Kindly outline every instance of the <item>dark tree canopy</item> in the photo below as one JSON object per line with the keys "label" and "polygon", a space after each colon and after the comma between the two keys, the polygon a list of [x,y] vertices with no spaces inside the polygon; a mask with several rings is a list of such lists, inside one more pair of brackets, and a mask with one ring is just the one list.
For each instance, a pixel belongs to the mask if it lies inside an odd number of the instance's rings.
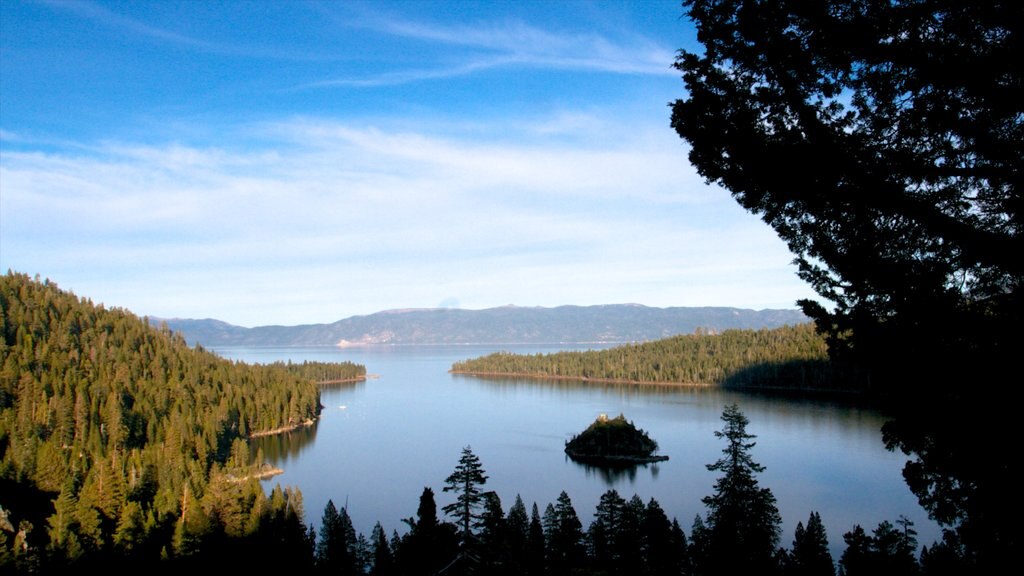
{"label": "dark tree canopy", "polygon": [[457,494],[456,501],[443,507],[445,513],[455,517],[460,528],[460,535],[464,547],[469,545],[473,542],[475,535],[475,529],[479,527],[481,518],[480,510],[485,502],[485,493],[481,490],[481,486],[486,483],[488,478],[483,469],[480,459],[472,451],[471,446],[467,446],[462,449],[462,454],[454,471],[447,478],[443,492],[453,492]]}
{"label": "dark tree canopy", "polygon": [[704,177],[727,188],[741,204],[771,224],[797,256],[801,276],[837,307],[833,315],[808,302],[804,308],[837,338],[851,328],[856,336],[881,324],[887,333],[920,331],[926,322],[946,344],[999,345],[996,331],[983,341],[975,333],[964,336],[962,327],[990,327],[1021,316],[1018,292],[1024,271],[1021,184],[1024,150],[1024,91],[1019,54],[1024,52],[1019,29],[1024,8],[1017,2],[898,1],[816,2],[729,0],[687,0],[705,54],[681,52],[675,64],[685,79],[688,96],[673,105],[672,127],[691,144],[690,159]]}
{"label": "dark tree canopy", "polygon": [[[935,519],[957,529],[962,544],[984,564],[1014,555],[1020,544],[1019,502],[1006,459],[987,459],[979,446],[991,444],[996,452],[1012,454],[1013,416],[1007,403],[991,402],[1021,345],[1023,257],[1024,77],[1022,70],[1024,3],[1012,1],[882,0],[797,2],[790,0],[685,0],[704,53],[680,51],[675,65],[685,80],[687,95],[672,106],[672,127],[691,145],[690,160],[706,180],[724,186],[740,204],[772,226],[795,254],[800,274],[834,309],[809,300],[800,303],[827,337],[833,362],[890,397],[896,419],[886,427],[886,443],[915,457],[904,472],[910,486]],[[983,429],[969,424],[978,418],[993,424]]]}
{"label": "dark tree canopy", "polygon": [[707,466],[708,470],[722,473],[714,485],[715,493],[702,499],[707,508],[706,528],[701,529],[695,526],[693,538],[704,540],[696,545],[704,551],[703,572],[710,574],[729,574],[754,573],[773,569],[780,531],[781,517],[778,511],[775,498],[770,489],[761,487],[756,477],[765,468],[751,458],[750,451],[756,443],[751,441],[755,436],[745,432],[749,421],[735,404],[724,407],[722,417],[724,427],[714,435],[727,441],[722,458]]}

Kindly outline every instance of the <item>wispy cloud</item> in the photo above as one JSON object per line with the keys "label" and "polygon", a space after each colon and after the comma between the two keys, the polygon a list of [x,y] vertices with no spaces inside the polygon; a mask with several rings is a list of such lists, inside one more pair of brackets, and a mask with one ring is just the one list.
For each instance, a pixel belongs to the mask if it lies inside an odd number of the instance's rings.
{"label": "wispy cloud", "polygon": [[[766,267],[788,270],[789,254],[766,226],[744,214],[724,192],[707,189],[695,175],[686,175],[684,151],[672,145],[671,136],[638,136],[573,147],[537,135],[555,125],[566,131],[577,123],[552,118],[521,129],[527,140],[480,143],[471,132],[411,132],[310,118],[246,128],[235,141],[257,129],[264,147],[233,146],[228,135],[220,147],[110,143],[60,152],[10,151],[0,164],[3,267],[73,279],[76,292],[151,315],[218,316],[243,324],[328,321],[345,315],[401,306],[431,306],[451,296],[470,308],[505,304],[548,305],[636,301],[653,305],[792,305],[768,299],[793,292],[795,281],[779,276],[778,286],[752,285],[742,279]],[[741,218],[724,225],[724,212]]]}
{"label": "wispy cloud", "polygon": [[393,15],[364,15],[356,19],[335,17],[335,21],[345,27],[359,27],[387,35],[419,41],[428,44],[458,48],[458,53],[439,62],[418,67],[387,71],[371,75],[338,77],[299,85],[297,89],[337,86],[368,87],[387,86],[464,76],[492,69],[512,67],[559,70],[587,71],[622,74],[669,76],[676,75],[670,66],[675,51],[638,35],[618,42],[600,35],[548,31],[519,21],[481,22],[471,25],[447,25],[431,22],[409,20]]}
{"label": "wispy cloud", "polygon": [[615,42],[605,37],[594,34],[557,33],[541,29],[516,21],[497,23],[483,23],[473,26],[445,26],[433,23],[415,22],[397,19],[378,21],[379,30],[400,36],[489,51],[509,56],[510,61],[542,67],[591,69],[608,72],[646,74],[675,75],[668,65],[673,61],[673,50],[664,48],[647,39],[634,37],[628,44]]}

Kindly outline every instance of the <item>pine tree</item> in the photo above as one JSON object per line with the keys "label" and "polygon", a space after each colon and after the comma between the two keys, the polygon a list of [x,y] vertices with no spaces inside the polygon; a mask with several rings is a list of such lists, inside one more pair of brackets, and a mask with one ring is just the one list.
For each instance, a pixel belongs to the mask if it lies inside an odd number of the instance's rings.
{"label": "pine tree", "polygon": [[711,574],[753,573],[773,569],[781,521],[774,496],[768,488],[760,488],[755,475],[765,469],[751,458],[750,451],[756,444],[750,440],[756,437],[745,432],[749,421],[734,404],[725,407],[721,418],[725,424],[722,430],[714,432],[716,437],[726,439],[727,444],[723,451],[724,457],[707,466],[708,470],[722,473],[715,485],[715,493],[702,499],[707,508],[706,527],[708,537],[704,572]]}
{"label": "pine tree", "polygon": [[525,573],[529,576],[540,576],[544,572],[546,552],[545,536],[540,513],[537,504],[533,502],[531,514],[527,542],[527,548],[525,565]]}
{"label": "pine tree", "polygon": [[455,517],[460,528],[460,538],[464,549],[472,546],[475,539],[474,529],[478,527],[480,516],[478,512],[484,502],[484,494],[481,490],[481,486],[486,483],[488,478],[485,474],[479,458],[473,453],[470,446],[466,446],[453,473],[447,477],[443,492],[453,492],[457,494],[456,501],[443,507],[443,511],[447,514]]}
{"label": "pine tree", "polygon": [[395,573],[394,568],[394,560],[391,547],[386,534],[380,522],[376,522],[371,535],[370,543],[372,556],[372,566],[369,572],[370,576],[390,576]]}
{"label": "pine tree", "polygon": [[581,566],[586,556],[582,525],[572,505],[571,499],[566,492],[562,491],[554,505],[549,504],[545,511],[543,520],[544,526],[545,538],[547,545],[547,566],[549,574],[567,574],[574,568]]}
{"label": "pine tree", "polygon": [[817,512],[811,512],[806,527],[801,523],[797,524],[791,553],[787,562],[786,571],[787,575],[798,576],[834,576],[835,570],[833,559],[828,549],[828,542],[825,529]]}

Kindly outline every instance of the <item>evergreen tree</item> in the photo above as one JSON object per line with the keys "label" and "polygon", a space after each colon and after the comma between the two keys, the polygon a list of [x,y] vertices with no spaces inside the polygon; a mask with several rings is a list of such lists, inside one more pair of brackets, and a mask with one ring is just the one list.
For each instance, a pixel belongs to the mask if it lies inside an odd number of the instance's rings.
{"label": "evergreen tree", "polygon": [[842,571],[845,576],[857,576],[877,574],[889,574],[908,575],[917,574],[919,568],[915,555],[917,545],[916,534],[912,527],[913,523],[901,516],[896,525],[886,521],[881,522],[870,536],[858,524],[843,536],[847,546],[840,560]]}
{"label": "evergreen tree", "polygon": [[527,547],[525,559],[525,573],[529,576],[539,576],[544,573],[547,552],[543,525],[537,504],[533,503],[531,512],[527,543]]}
{"label": "evergreen tree", "polygon": [[527,564],[530,521],[526,508],[521,496],[517,494],[514,503],[510,508],[505,520],[507,556],[509,572],[516,574],[523,574],[527,572]]}
{"label": "evergreen tree", "polygon": [[481,486],[485,484],[488,478],[485,474],[479,459],[472,451],[471,447],[466,446],[463,450],[455,470],[445,480],[444,492],[453,492],[457,494],[456,501],[443,507],[443,511],[449,515],[455,517],[460,528],[460,538],[464,548],[469,548],[474,544],[475,533],[480,517],[479,512],[484,500],[484,494],[481,490]]}
{"label": "evergreen tree", "polygon": [[355,572],[356,559],[353,555],[356,537],[353,526],[345,508],[338,511],[331,499],[325,507],[321,522],[320,535],[316,550],[317,568],[325,574],[351,574]]}
{"label": "evergreen tree", "polygon": [[548,504],[543,519],[547,553],[547,573],[552,574],[568,574],[574,569],[583,565],[586,557],[586,552],[582,525],[567,493],[562,490],[555,505]]}
{"label": "evergreen tree", "polygon": [[722,416],[724,429],[715,432],[716,437],[725,439],[728,443],[723,451],[724,457],[707,466],[708,470],[722,473],[715,484],[715,493],[702,499],[708,510],[706,520],[707,532],[706,555],[702,571],[709,574],[730,574],[769,571],[775,568],[775,556],[779,535],[781,520],[771,489],[759,487],[756,475],[765,469],[751,458],[750,451],[756,444],[750,440],[756,437],[745,431],[749,421],[734,404],[725,407]]}
{"label": "evergreen tree", "polygon": [[509,574],[509,532],[499,496],[495,492],[491,491],[483,494],[484,503],[479,525],[479,548],[478,557],[481,565],[486,567],[488,574]]}
{"label": "evergreen tree", "polygon": [[395,550],[395,559],[397,570],[400,574],[417,575],[434,574],[452,562],[457,556],[459,551],[457,534],[451,524],[438,522],[437,509],[433,489],[425,487],[420,496],[416,519],[410,518],[403,520],[410,528],[409,533],[399,540]]}
{"label": "evergreen tree", "polygon": [[652,576],[680,575],[686,567],[687,544],[685,536],[677,521],[670,522],[661,506],[655,499],[651,498],[644,511],[640,529],[643,573]]}
{"label": "evergreen tree", "polygon": [[371,576],[392,576],[395,574],[394,561],[391,545],[383,528],[379,521],[374,526],[371,536],[370,543],[372,559],[372,566],[368,573]]}
{"label": "evergreen tree", "polygon": [[831,307],[807,299],[798,303],[828,338],[830,356],[844,369],[866,372],[872,386],[890,397],[893,422],[886,427],[885,442],[913,457],[903,472],[910,488],[937,522],[958,529],[961,542],[985,572],[995,572],[1019,559],[1024,538],[1018,481],[1006,459],[988,456],[1017,451],[1016,405],[991,401],[992,387],[979,384],[1000,382],[1016,369],[1015,352],[1023,348],[1024,218],[1021,168],[1024,164],[1024,69],[1018,64],[1024,25],[1024,3],[1013,1],[902,0],[846,2],[781,2],[774,0],[685,0],[703,48],[679,53],[675,67],[683,73],[687,96],[673,105],[672,128],[691,144],[689,159],[706,180],[725,186],[743,207],[763,217],[796,255],[800,274]]}
{"label": "evergreen tree", "polygon": [[791,552],[786,567],[786,574],[794,576],[835,576],[835,566],[831,555],[828,549],[828,542],[825,529],[817,512],[811,512],[806,528],[802,522],[797,525]]}

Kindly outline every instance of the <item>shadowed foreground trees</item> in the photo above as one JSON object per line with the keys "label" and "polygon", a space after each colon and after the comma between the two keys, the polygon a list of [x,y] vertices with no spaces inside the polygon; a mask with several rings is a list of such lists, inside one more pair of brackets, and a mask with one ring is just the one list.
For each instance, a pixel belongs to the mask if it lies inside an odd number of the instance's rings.
{"label": "shadowed foreground trees", "polygon": [[727,441],[722,458],[706,467],[722,474],[715,483],[715,493],[702,499],[708,511],[701,530],[694,530],[695,546],[703,552],[697,563],[704,574],[727,574],[758,573],[772,570],[777,566],[776,552],[781,522],[775,499],[770,489],[760,487],[756,475],[765,469],[751,458],[750,451],[756,443],[748,441],[755,437],[745,431],[748,421],[735,404],[725,407],[722,417],[724,428],[714,435]]}
{"label": "shadowed foreground trees", "polygon": [[672,105],[672,127],[690,146],[689,159],[703,177],[728,189],[739,203],[772,226],[796,256],[800,274],[833,309],[811,300],[799,303],[827,338],[835,371],[863,374],[877,390],[890,396],[895,419],[884,431],[887,445],[913,456],[905,471],[908,484],[935,520],[956,530],[957,546],[981,572],[992,572],[1020,557],[1022,505],[1008,458],[988,455],[1015,453],[1016,406],[991,399],[1007,374],[1016,373],[1015,358],[1022,345],[1024,258],[1024,72],[1019,55],[1024,51],[1024,4],[1014,1],[883,0],[802,2],[783,0],[686,0],[683,4],[695,24],[703,52],[680,51],[675,66],[682,73],[687,95]]}

